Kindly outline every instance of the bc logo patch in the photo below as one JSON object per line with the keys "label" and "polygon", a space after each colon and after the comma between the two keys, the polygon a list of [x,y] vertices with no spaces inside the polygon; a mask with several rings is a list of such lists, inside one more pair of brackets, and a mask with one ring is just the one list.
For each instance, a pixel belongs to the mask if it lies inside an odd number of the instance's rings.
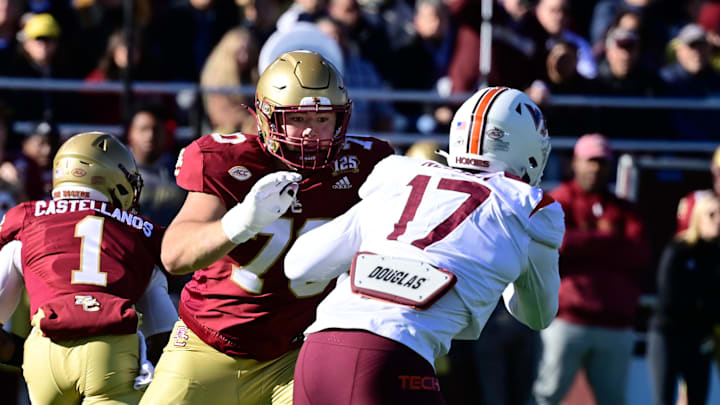
{"label": "bc logo patch", "polygon": [[76,295],[75,298],[75,305],[79,305],[83,307],[83,310],[87,312],[95,312],[100,310],[100,304],[93,296],[87,295]]}
{"label": "bc logo patch", "polygon": [[179,326],[176,333],[174,337],[174,346],[177,347],[185,347],[189,338],[188,331],[187,327],[183,326]]}

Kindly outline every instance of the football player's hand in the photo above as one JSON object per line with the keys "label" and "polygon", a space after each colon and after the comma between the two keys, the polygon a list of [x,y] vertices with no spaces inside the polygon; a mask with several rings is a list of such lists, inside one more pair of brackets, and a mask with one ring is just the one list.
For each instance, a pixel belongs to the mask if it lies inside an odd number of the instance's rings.
{"label": "football player's hand", "polygon": [[154,376],[154,367],[152,363],[147,360],[147,346],[144,334],[139,329],[137,332],[138,341],[139,361],[138,376],[134,378],[133,387],[136,390],[143,390],[151,383]]}
{"label": "football player's hand", "polygon": [[154,377],[154,368],[151,362],[145,360],[140,364],[138,372],[138,376],[134,378],[133,388],[136,390],[144,390],[152,381]]}
{"label": "football player's hand", "polygon": [[228,211],[222,219],[222,227],[228,239],[235,243],[242,243],[249,239],[283,215],[295,199],[298,188],[298,183],[302,178],[299,173],[283,171],[268,174],[256,182],[243,201]]}

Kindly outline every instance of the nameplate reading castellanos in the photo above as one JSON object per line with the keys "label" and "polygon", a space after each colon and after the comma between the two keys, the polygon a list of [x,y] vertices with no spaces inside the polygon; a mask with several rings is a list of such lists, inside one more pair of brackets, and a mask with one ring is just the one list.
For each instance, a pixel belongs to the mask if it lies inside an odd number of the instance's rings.
{"label": "nameplate reading castellanos", "polygon": [[456,281],[456,276],[447,270],[439,268],[423,261],[379,255],[367,252],[360,252],[354,258],[351,269],[351,279],[352,291],[368,297],[409,306],[419,309],[425,309],[451,289]]}

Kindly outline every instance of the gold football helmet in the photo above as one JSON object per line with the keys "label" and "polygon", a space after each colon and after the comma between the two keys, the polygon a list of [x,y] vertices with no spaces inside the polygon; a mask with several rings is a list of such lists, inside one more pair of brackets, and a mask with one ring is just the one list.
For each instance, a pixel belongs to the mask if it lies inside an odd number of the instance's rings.
{"label": "gold football helmet", "polygon": [[[333,162],[344,143],[352,104],[341,76],[335,67],[318,53],[304,50],[283,53],[262,74],[257,85],[255,103],[259,135],[266,151],[290,165],[302,169],[319,169],[327,166]],[[319,112],[331,111],[337,114],[335,130],[332,139],[310,139],[299,137],[289,137],[283,130],[286,114],[296,112]]]}
{"label": "gold football helmet", "polygon": [[125,210],[135,209],[142,189],[143,182],[132,154],[115,136],[100,132],[88,132],[75,135],[62,144],[55,156],[53,166],[53,196],[57,189],[86,191],[95,190],[106,196],[112,204]]}

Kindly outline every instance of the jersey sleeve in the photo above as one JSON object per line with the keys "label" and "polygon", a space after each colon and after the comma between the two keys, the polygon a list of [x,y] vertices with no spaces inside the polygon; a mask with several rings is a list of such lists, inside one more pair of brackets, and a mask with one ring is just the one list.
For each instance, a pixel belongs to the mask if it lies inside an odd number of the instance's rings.
{"label": "jersey sleeve", "polygon": [[168,286],[166,276],[155,266],[149,283],[143,295],[136,304],[137,309],[143,314],[140,330],[147,336],[151,336],[160,333],[170,331],[173,327],[178,318],[176,310],[168,294]]}
{"label": "jersey sleeve", "polygon": [[528,249],[528,262],[522,274],[513,283],[509,284],[503,293],[503,298],[507,309],[518,320],[533,329],[538,330],[547,327],[558,312],[560,280],[558,266],[559,253],[557,248],[553,248],[542,243],[531,240]]}
{"label": "jersey sleeve", "polygon": [[560,204],[545,194],[542,199],[531,213],[528,223],[528,233],[532,240],[556,249],[560,247],[562,243],[565,231],[564,213]]}
{"label": "jersey sleeve", "polygon": [[286,255],[284,262],[285,276],[290,279],[310,282],[330,280],[349,270],[353,257],[359,249],[361,241],[358,218],[362,202],[360,202],[345,213],[331,221],[300,236]]}
{"label": "jersey sleeve", "polygon": [[360,188],[358,194],[363,199],[374,193],[379,192],[384,187],[391,185],[391,183],[387,181],[388,176],[389,176],[400,171],[399,166],[406,158],[399,156],[393,155],[384,158],[375,165],[372,171],[368,176],[366,180]]}
{"label": "jersey sleeve", "polygon": [[175,170],[176,181],[179,187],[192,192],[205,192],[204,186],[204,158],[203,153],[199,145],[198,141],[194,141],[182,150],[179,154]]}
{"label": "jersey sleeve", "polygon": [[22,243],[19,241],[11,241],[4,246],[0,251],[0,324],[5,324],[13,314],[19,301],[23,288],[24,284],[22,272],[21,253]]}
{"label": "jersey sleeve", "polygon": [[0,246],[1,246],[15,239],[18,233],[22,228],[25,216],[25,210],[26,204],[21,204],[10,209],[5,215],[0,226]]}

